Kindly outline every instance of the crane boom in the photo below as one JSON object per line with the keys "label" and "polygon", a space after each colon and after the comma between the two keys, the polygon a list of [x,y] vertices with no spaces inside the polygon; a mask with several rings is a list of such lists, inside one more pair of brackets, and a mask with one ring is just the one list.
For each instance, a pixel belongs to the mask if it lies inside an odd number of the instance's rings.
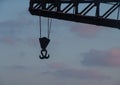
{"label": "crane boom", "polygon": [[[111,27],[120,29],[120,0],[30,0],[30,3],[29,10],[32,15],[42,16],[46,17],[50,17],[52,18],[65,20],[77,22],[91,24],[95,25]],[[107,6],[107,8],[104,7]]]}

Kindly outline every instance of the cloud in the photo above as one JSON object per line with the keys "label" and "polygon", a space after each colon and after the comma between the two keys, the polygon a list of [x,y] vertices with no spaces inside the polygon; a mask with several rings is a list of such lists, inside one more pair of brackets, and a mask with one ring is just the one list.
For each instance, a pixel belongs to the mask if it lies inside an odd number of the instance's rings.
{"label": "cloud", "polygon": [[29,19],[26,15],[22,15],[16,18],[16,19],[4,21],[2,22],[0,22],[0,43],[3,43],[9,45],[14,45],[19,43],[23,43],[33,46],[31,45],[35,45],[36,40],[37,39],[32,37],[34,37],[33,35],[33,31],[34,33],[37,32],[36,30],[30,27],[33,22],[31,18]]}
{"label": "cloud", "polygon": [[15,29],[20,28],[26,26],[32,25],[31,24],[33,21],[31,19],[21,16],[20,16],[17,18],[12,20],[2,21],[0,23],[0,27],[3,28],[3,27],[6,28],[17,28]]}
{"label": "cloud", "polygon": [[4,36],[2,37],[0,37],[0,43],[4,43],[3,44],[12,46],[18,44],[18,42],[24,41],[20,38],[14,37]]}
{"label": "cloud", "polygon": [[49,67],[53,70],[44,72],[44,74],[51,74],[57,77],[67,78],[71,78],[84,79],[95,79],[99,80],[104,79],[109,79],[110,77],[106,75],[105,75],[102,73],[96,70],[92,69],[93,70],[89,69],[83,69],[73,68],[69,68],[69,67],[64,65],[63,67],[61,64],[55,63],[53,65],[52,63]]}
{"label": "cloud", "polygon": [[25,11],[22,11],[23,14],[20,13],[19,16],[15,17],[17,18],[6,20],[0,21],[0,36],[4,36],[15,37],[22,36],[26,34],[25,32],[26,32],[29,34],[30,34],[32,33],[28,33],[27,31],[32,32],[34,32],[35,28],[32,28],[32,26],[34,22],[29,15],[27,11],[23,12]]}
{"label": "cloud", "polygon": [[120,67],[120,48],[115,48],[117,49],[113,49],[106,51],[100,51],[94,50],[90,50],[90,52],[86,53],[83,54],[83,58],[84,58],[82,62],[80,62],[84,65],[89,66],[101,66],[116,67]]}
{"label": "cloud", "polygon": [[19,44],[17,43],[22,43],[26,44],[30,46],[36,46],[36,42],[38,42],[38,39],[36,37],[37,34],[39,34],[37,28],[36,28],[32,28],[35,26],[32,25],[36,24],[36,26],[34,27],[38,26],[37,25],[37,19],[35,22],[33,19],[30,15],[27,10],[25,10],[23,11],[18,14],[20,16],[18,16],[14,19],[7,20],[3,21],[0,21],[0,43],[1,43],[13,46],[14,45]]}
{"label": "cloud", "polygon": [[12,39],[8,37],[6,37],[2,38],[4,37],[0,38],[0,43],[5,43],[11,45],[15,44],[15,41]]}
{"label": "cloud", "polygon": [[11,46],[20,45],[22,44],[23,46],[23,44],[27,46],[31,46],[30,47],[32,46],[33,47],[38,47],[39,43],[38,45],[39,42],[37,38],[27,37],[29,38],[23,38],[15,37],[3,36],[4,37],[0,37],[0,43],[3,44]]}
{"label": "cloud", "polygon": [[72,30],[71,31],[79,35],[84,38],[92,38],[96,37],[97,33],[100,32],[102,28],[98,26],[94,25],[82,24],[78,24],[80,25],[76,25],[70,29]]}
{"label": "cloud", "polygon": [[2,67],[9,70],[26,70],[30,69],[26,66],[22,65],[11,65],[7,66]]}

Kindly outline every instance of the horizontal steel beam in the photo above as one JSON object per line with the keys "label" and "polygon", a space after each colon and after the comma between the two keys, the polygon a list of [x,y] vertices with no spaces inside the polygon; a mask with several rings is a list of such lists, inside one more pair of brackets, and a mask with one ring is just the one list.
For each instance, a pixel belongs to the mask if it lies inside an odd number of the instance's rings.
{"label": "horizontal steel beam", "polygon": [[29,10],[32,15],[35,15],[47,17],[51,17],[52,18],[65,20],[78,22],[90,24],[98,25],[99,26],[103,26],[116,28],[120,29],[120,20],[105,19],[104,18],[96,17],[92,16],[94,17],[90,16],[84,16],[77,14],[69,14],[58,12],[52,12],[54,11],[50,12],[45,10],[41,10],[35,9],[34,10],[30,9]]}
{"label": "horizontal steel beam", "polygon": [[36,3],[43,3],[41,2],[50,3],[56,3],[54,2],[61,3],[75,3],[73,2],[81,3],[85,3],[98,2],[104,3],[111,2],[120,2],[120,0],[30,0],[31,2]]}
{"label": "horizontal steel beam", "polygon": [[[96,25],[111,27],[120,29],[120,14],[119,16],[120,10],[120,0],[30,0],[29,10],[32,15],[40,16],[49,17],[57,19],[59,19],[71,21],[84,23]],[[105,11],[101,10],[104,9],[104,8],[101,3],[109,3],[107,2],[111,2],[109,7],[105,9],[107,9],[108,10],[103,10]],[[84,7],[80,7],[83,3],[84,5]],[[89,12],[93,12],[92,13],[90,16]],[[114,15],[116,17],[110,16],[114,14]],[[104,4],[107,5],[109,4]]]}

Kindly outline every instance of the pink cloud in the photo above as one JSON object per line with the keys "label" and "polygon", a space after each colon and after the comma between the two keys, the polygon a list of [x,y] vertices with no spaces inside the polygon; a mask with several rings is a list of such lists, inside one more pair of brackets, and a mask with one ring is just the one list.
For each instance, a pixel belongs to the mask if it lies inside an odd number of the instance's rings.
{"label": "pink cloud", "polygon": [[0,39],[0,43],[3,43],[9,45],[15,45],[16,43],[16,39],[15,38],[7,37],[1,37]]}
{"label": "pink cloud", "polygon": [[64,78],[70,78],[85,79],[99,79],[97,80],[105,79],[109,79],[110,77],[106,75],[105,74],[100,72],[100,71],[92,69],[84,69],[72,68],[67,66],[63,64],[57,63],[51,63],[53,64],[49,64],[49,68],[55,71],[50,72],[50,71],[44,73],[48,73],[53,75],[56,76]]}
{"label": "pink cloud", "polygon": [[65,68],[63,67],[66,66],[60,63],[53,63],[49,65],[50,68],[59,69]]}
{"label": "pink cloud", "polygon": [[108,52],[110,56],[107,61],[110,65],[115,66],[116,66],[120,67],[120,49],[113,49]]}
{"label": "pink cloud", "polygon": [[[27,46],[31,46],[36,47],[40,44],[38,44],[39,42],[37,38],[30,38],[32,37],[26,38],[21,38],[15,37],[3,36],[4,37],[0,37],[0,43],[7,45],[13,46],[17,44],[25,44]],[[37,42],[38,42],[38,43],[37,44]]]}
{"label": "pink cloud", "polygon": [[98,26],[94,25],[87,25],[89,24],[84,25],[80,24],[81,25],[77,25],[71,28],[71,31],[81,36],[82,37],[87,38],[91,38],[96,37],[97,33],[101,31],[102,28]]}
{"label": "pink cloud", "polygon": [[111,56],[120,57],[120,48],[115,48],[117,49],[112,49],[110,50],[110,54]]}
{"label": "pink cloud", "polygon": [[88,53],[85,53],[83,58],[85,59],[82,61],[83,66],[84,65],[91,66],[103,66],[116,67],[120,67],[120,48],[114,48],[116,49],[111,49],[107,51],[102,51],[92,50]]}

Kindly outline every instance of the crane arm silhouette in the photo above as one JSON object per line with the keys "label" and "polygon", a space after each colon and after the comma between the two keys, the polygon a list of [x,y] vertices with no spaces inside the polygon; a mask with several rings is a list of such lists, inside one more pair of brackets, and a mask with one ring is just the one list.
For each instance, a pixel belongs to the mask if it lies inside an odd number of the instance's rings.
{"label": "crane arm silhouette", "polygon": [[[115,28],[116,28],[120,29],[120,0],[30,0],[30,3],[29,10],[32,15],[48,17],[52,18],[65,20],[77,22],[90,24],[104,26]],[[103,11],[104,7],[103,8],[103,4],[107,6],[108,5],[110,5],[106,8],[107,9]],[[115,16],[117,17],[113,17],[112,14]],[[81,7],[82,6],[84,7]]]}

